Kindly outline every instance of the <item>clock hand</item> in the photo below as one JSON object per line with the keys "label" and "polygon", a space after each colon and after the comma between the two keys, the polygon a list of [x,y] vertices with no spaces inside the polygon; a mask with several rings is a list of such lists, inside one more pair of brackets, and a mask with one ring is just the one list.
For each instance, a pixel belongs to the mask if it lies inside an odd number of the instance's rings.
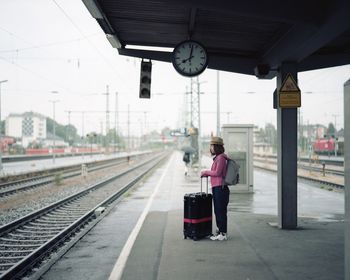
{"label": "clock hand", "polygon": [[188,58],[183,60],[182,59],[182,63],[184,63],[192,59],[194,56],[192,55],[193,51],[193,46],[192,44],[190,54]]}
{"label": "clock hand", "polygon": [[188,58],[183,60],[182,59],[182,63],[188,62],[187,61],[192,59],[194,56],[193,55]]}
{"label": "clock hand", "polygon": [[193,55],[188,58],[182,60],[182,63],[184,63],[189,60],[191,60],[194,56]]}

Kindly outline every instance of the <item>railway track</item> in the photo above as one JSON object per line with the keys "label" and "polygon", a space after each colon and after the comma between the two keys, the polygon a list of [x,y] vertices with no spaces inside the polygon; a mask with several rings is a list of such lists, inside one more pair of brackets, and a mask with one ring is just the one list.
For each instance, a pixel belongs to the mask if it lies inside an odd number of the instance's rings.
{"label": "railway track", "polygon": [[[49,265],[62,255],[67,250],[72,246],[92,227],[100,220],[111,207],[112,203],[137,182],[158,164],[165,159],[167,155],[157,156],[149,160],[146,160],[138,165],[101,181],[91,186],[85,190],[61,200],[1,227],[0,228],[0,279],[19,279],[25,275],[29,271],[34,271],[35,279],[45,272]],[[114,181],[127,178],[127,183],[117,187]]]}
{"label": "railway track", "polygon": [[[323,173],[323,168],[321,164],[318,164],[318,166],[316,166],[313,164],[302,163],[298,163],[298,168],[303,169],[308,171],[312,171],[316,172]],[[328,167],[332,165],[330,165],[330,163],[327,168],[324,169],[325,174],[331,174],[340,176],[344,176],[344,170],[343,168],[338,166],[338,165],[332,167]],[[259,162],[270,163],[275,165],[277,164],[277,160],[270,159],[260,158],[255,157],[254,160],[255,161]]]}
{"label": "railway track", "polygon": [[[324,171],[324,175],[331,175],[335,178],[336,177],[338,178],[335,180],[331,180],[323,178],[323,169],[322,167],[313,166],[309,166],[305,164],[301,163],[302,164],[298,164],[298,170],[305,170],[310,172],[314,172],[314,174],[319,174],[319,176],[313,176],[309,175],[305,172],[302,174],[298,174],[298,178],[322,184],[320,185],[326,185],[342,189],[345,188],[343,184],[338,182],[340,178],[344,178],[344,172],[343,168],[337,165],[332,168],[326,168]],[[276,160],[263,158],[254,157],[254,162],[259,163],[265,163],[262,165],[258,164],[254,164],[254,167],[274,172],[276,172],[277,168],[276,166],[277,164]]]}
{"label": "railway track", "polygon": [[[344,159],[334,158],[327,158],[317,155],[315,156],[313,156],[312,159],[309,157],[301,156],[298,160],[301,162],[305,162],[307,163],[311,161],[315,161],[319,163],[320,163],[324,162],[326,165],[337,166],[344,166]],[[266,154],[268,155],[260,154],[254,154],[254,157],[256,158],[275,159],[276,161],[277,157],[276,155]]]}
{"label": "railway track", "polygon": [[[60,170],[54,169],[48,172],[50,173],[45,175],[34,176],[27,178],[10,182],[0,184],[0,197],[3,197],[15,194],[22,191],[26,191],[43,185],[52,183],[55,180],[56,176],[60,176],[62,180],[68,178],[81,175],[81,164],[77,165],[73,165]],[[127,156],[110,160],[98,161],[88,164],[88,168],[89,172],[92,172],[103,169],[119,165],[127,162]]]}

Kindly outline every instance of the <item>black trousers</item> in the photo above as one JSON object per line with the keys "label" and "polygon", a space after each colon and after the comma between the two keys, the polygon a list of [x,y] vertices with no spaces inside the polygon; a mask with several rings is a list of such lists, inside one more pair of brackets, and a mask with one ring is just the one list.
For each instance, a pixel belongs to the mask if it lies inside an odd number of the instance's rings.
{"label": "black trousers", "polygon": [[227,208],[229,201],[229,196],[230,192],[228,187],[226,184],[225,186],[221,186],[213,187],[212,189],[213,197],[214,211],[216,219],[217,228],[218,228],[220,232],[225,233],[227,233]]}

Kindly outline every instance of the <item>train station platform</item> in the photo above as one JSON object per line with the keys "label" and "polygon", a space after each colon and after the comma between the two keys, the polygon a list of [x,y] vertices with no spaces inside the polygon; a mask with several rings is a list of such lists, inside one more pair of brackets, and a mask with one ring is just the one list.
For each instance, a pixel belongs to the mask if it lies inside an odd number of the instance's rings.
{"label": "train station platform", "polygon": [[[183,239],[183,194],[199,190],[199,177],[193,173],[185,177],[181,153],[174,153],[166,163],[144,180],[143,184],[131,192],[94,228],[55,264],[42,278],[51,280],[62,279],[159,279],[163,280],[182,279],[224,279],[251,280],[280,279],[285,280],[294,279],[344,279],[344,193],[321,189],[303,182],[298,183],[299,208],[298,230],[282,230],[272,225],[277,222],[277,174],[258,170],[254,170],[254,194],[241,194],[231,193],[228,216],[228,240],[220,241]],[[207,158],[204,163],[209,167],[211,163]]]}

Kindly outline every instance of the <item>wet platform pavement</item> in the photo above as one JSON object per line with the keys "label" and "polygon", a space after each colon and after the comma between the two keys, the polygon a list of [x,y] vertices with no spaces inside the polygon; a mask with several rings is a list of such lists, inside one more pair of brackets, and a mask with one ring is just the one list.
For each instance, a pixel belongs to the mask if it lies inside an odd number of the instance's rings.
{"label": "wet platform pavement", "polygon": [[[343,221],[344,203],[344,196],[342,192],[331,192],[303,182],[298,183],[299,212],[298,230],[283,230],[270,226],[270,222],[277,222],[277,174],[258,170],[254,170],[254,194],[243,194],[231,193],[228,217],[228,240],[223,242],[204,239],[196,242],[189,239],[183,240],[183,197],[185,193],[199,191],[199,181],[196,175],[185,177],[181,153],[174,153],[167,163],[161,166],[136,189],[131,192],[94,228],[42,277],[42,279],[165,279],[247,279],[344,279],[344,225]],[[204,161],[207,166],[211,164],[208,158]]]}

